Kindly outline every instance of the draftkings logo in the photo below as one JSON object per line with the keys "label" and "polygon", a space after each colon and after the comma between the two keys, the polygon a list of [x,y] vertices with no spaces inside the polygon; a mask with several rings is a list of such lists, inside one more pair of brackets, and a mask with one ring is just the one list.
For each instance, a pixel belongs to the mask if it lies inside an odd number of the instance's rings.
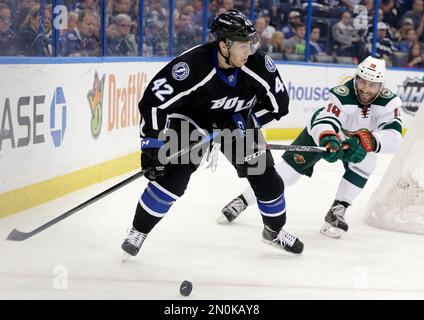
{"label": "draftkings logo", "polygon": [[97,139],[100,135],[102,123],[103,103],[103,95],[104,91],[105,75],[103,75],[101,81],[98,76],[97,71],[94,78],[93,87],[88,93],[87,96],[92,115],[91,124],[91,132],[94,139]]}
{"label": "draftkings logo", "polygon": [[397,93],[402,101],[402,108],[404,112],[410,115],[414,115],[423,101],[424,97],[424,77],[420,79],[418,77],[412,78],[408,77],[403,83],[403,85],[398,86],[398,91]]}

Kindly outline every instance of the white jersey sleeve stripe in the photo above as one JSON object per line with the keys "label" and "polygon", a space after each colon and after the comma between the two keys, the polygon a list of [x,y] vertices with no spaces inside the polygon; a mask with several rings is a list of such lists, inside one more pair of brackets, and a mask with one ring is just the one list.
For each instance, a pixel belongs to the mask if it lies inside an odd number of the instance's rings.
{"label": "white jersey sleeve stripe", "polygon": [[212,77],[216,74],[216,70],[214,67],[209,74],[200,82],[188,90],[182,92],[178,94],[171,99],[167,101],[167,102],[163,104],[158,106],[157,108],[161,109],[165,109],[166,108],[170,105],[174,103],[183,97],[191,93],[191,92],[204,85],[209,81],[210,81]]}
{"label": "white jersey sleeve stripe", "polygon": [[179,56],[181,56],[193,50],[194,49],[198,48],[199,47],[203,45],[201,44],[199,45],[197,45],[181,53]]}
{"label": "white jersey sleeve stripe", "polygon": [[266,109],[262,109],[264,110],[261,110],[255,113],[256,118],[257,117],[260,117],[264,115],[270,111]]}
{"label": "white jersey sleeve stripe", "polygon": [[262,86],[266,89],[268,97],[269,97],[272,105],[274,109],[273,112],[276,113],[278,112],[279,108],[275,97],[271,91],[270,92],[270,87],[268,83],[258,75],[251,70],[245,66],[242,66],[241,69],[257,81],[262,84]]}
{"label": "white jersey sleeve stripe", "polygon": [[145,133],[143,131],[145,125],[145,121],[144,118],[142,118],[139,129],[140,130],[140,134],[143,138],[145,135]]}
{"label": "white jersey sleeve stripe", "polygon": [[158,130],[157,113],[157,108],[155,107],[153,107],[151,112],[152,116],[152,126],[154,130]]}

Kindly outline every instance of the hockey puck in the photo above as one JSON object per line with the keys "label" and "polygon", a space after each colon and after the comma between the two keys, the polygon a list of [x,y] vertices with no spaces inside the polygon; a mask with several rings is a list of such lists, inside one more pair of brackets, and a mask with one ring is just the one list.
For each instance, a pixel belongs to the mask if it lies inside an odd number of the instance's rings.
{"label": "hockey puck", "polygon": [[182,282],[180,286],[180,294],[184,296],[189,296],[191,294],[192,290],[193,287],[192,282],[186,280]]}

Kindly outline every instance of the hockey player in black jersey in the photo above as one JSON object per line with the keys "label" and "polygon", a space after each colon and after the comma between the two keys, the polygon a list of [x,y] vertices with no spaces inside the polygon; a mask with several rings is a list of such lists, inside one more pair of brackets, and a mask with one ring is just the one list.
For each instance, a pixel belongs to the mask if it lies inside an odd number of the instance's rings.
{"label": "hockey player in black jersey", "polygon": [[[138,202],[132,228],[121,247],[128,254],[135,256],[151,230],[164,216],[176,200],[183,195],[191,175],[196,170],[198,163],[163,164],[160,160],[160,148],[165,144],[159,137],[160,131],[166,128],[179,129],[185,122],[192,130],[209,133],[216,129],[239,128],[247,123],[254,123],[257,128],[275,119],[279,119],[288,113],[289,98],[280,75],[271,58],[256,50],[258,43],[254,24],[242,14],[234,9],[218,16],[213,22],[211,29],[213,41],[193,48],[172,60],[151,80],[139,104],[141,116],[140,130],[142,141],[141,165],[144,174],[150,181]],[[264,225],[262,234],[265,241],[277,247],[299,255],[303,250],[303,242],[283,229],[286,219],[283,179],[276,172],[272,156],[269,150],[257,157],[266,164],[260,175],[248,170],[250,165],[247,160],[241,164],[236,162],[237,150],[233,148],[233,154],[228,155],[224,153],[236,169],[239,176],[247,178],[255,194]],[[260,134],[260,130],[255,128],[256,135]]]}

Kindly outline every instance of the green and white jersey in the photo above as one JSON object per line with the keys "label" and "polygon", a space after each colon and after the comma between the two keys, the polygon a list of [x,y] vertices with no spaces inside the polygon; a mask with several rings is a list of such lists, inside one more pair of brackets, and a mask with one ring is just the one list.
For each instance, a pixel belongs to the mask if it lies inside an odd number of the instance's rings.
{"label": "green and white jersey", "polygon": [[377,148],[376,152],[389,153],[395,152],[401,144],[402,138],[402,123],[400,110],[402,102],[400,98],[389,89],[384,88],[376,99],[370,105],[364,106],[358,101],[354,88],[353,79],[342,85],[334,87],[330,91],[330,100],[326,106],[316,111],[307,125],[308,132],[313,138],[315,143],[319,146],[319,137],[322,132],[327,131],[334,131],[338,133],[342,140],[346,138],[343,131],[355,131],[365,128],[372,132],[377,141]]}

